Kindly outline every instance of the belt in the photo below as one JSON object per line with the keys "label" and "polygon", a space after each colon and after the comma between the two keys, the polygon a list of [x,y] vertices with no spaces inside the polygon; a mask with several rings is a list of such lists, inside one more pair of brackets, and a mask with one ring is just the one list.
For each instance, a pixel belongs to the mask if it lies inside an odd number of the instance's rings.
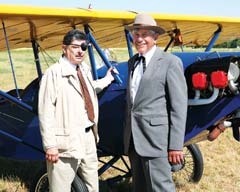
{"label": "belt", "polygon": [[94,126],[90,126],[90,127],[85,128],[85,131],[86,133],[90,131],[93,127]]}

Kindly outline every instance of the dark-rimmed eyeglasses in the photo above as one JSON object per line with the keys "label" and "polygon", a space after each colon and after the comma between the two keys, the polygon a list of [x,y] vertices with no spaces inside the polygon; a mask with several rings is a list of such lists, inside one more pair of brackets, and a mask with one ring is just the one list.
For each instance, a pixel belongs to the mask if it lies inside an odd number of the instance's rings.
{"label": "dark-rimmed eyeglasses", "polygon": [[71,46],[73,49],[77,49],[81,47],[82,50],[85,51],[87,50],[88,46],[88,44],[86,43],[81,43],[80,45],[76,44],[68,44],[71,45]]}

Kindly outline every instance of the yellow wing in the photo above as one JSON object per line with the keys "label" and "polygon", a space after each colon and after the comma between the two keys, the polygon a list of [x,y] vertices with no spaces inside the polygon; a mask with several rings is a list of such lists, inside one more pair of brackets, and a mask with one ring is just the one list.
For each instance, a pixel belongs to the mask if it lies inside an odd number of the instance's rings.
{"label": "yellow wing", "polygon": [[[84,25],[89,25],[95,38],[101,47],[103,48],[126,47],[126,44],[124,30],[124,25],[132,24],[136,13],[128,11],[114,11],[73,8],[53,8],[41,7],[23,6],[1,5],[0,16],[2,23],[0,27],[1,31],[3,31],[0,35],[1,44],[0,45],[0,50],[6,50],[4,27],[11,49],[26,47],[31,47],[31,41],[36,40],[43,49],[61,49],[63,35],[70,29],[75,28],[84,29]],[[210,39],[218,28],[221,27],[222,31],[216,43],[217,44],[239,38],[240,34],[240,18],[214,17],[193,16],[181,15],[172,15],[156,13],[149,13],[156,19],[157,23],[168,32],[159,38],[158,45],[164,47],[168,44],[171,34],[174,29],[180,29],[181,33],[181,37],[185,46],[202,46],[207,45]]]}

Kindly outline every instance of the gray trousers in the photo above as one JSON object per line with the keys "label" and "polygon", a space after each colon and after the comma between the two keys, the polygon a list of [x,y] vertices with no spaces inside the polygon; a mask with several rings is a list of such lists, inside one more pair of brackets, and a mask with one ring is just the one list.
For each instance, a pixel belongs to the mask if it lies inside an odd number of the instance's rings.
{"label": "gray trousers", "polygon": [[131,165],[133,179],[132,184],[133,188],[133,192],[174,192],[176,191],[174,182],[173,182],[172,178],[171,167],[170,165],[167,157],[155,158],[146,157],[142,157],[136,153],[136,152],[133,146],[131,146],[129,152],[129,157]]}

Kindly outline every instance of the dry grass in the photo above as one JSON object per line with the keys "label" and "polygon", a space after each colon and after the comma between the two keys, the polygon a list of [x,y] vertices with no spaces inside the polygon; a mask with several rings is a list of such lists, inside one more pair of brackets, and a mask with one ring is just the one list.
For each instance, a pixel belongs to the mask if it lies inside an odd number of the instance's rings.
{"label": "dry grass", "polygon": [[[212,142],[207,141],[201,142],[199,144],[204,160],[204,172],[202,178],[199,183],[186,183],[182,186],[178,186],[178,192],[240,192],[240,179],[239,175],[240,159],[240,152],[239,143],[232,138],[232,132],[230,128],[224,134],[220,135],[218,139]],[[10,167],[6,167],[11,173],[15,172],[15,177],[13,174],[7,175],[7,173],[1,176],[0,183],[0,191],[3,192],[27,192],[27,185],[28,180],[31,180],[31,173],[29,176],[29,169],[25,170],[22,167],[20,171],[26,177],[21,179],[21,174],[17,173],[16,169],[20,169],[15,163]],[[130,192],[130,180],[126,180],[114,187],[114,192]],[[112,177],[119,174],[114,169],[109,169],[109,171],[103,174],[99,179],[104,180],[109,177]],[[106,182],[102,186],[102,191],[107,191]],[[116,164],[121,167],[125,167],[119,162]],[[1,168],[3,165],[3,160],[1,160]],[[13,170],[15,165],[15,171]]]}
{"label": "dry grass", "polygon": [[230,129],[223,133],[219,138],[212,142],[207,141],[201,142],[199,144],[204,160],[204,171],[203,176],[199,183],[195,184],[188,184],[183,186],[179,188],[179,192],[187,192],[185,191],[194,192],[240,192],[240,179],[238,171],[240,164],[240,151],[239,144],[232,136],[232,130]]}
{"label": "dry grass", "polygon": [[[233,139],[231,129],[229,129],[216,140],[212,142],[206,141],[198,143],[202,152],[204,160],[204,171],[203,176],[199,183],[188,183],[178,187],[178,192],[240,192],[240,178],[239,174],[240,160],[240,150],[239,143]],[[25,167],[15,163],[11,164],[0,158],[0,168],[1,172],[0,185],[0,192],[27,192],[28,180],[31,180],[31,176],[32,172],[31,167],[24,170]],[[28,84],[25,82],[29,82],[36,77],[35,67],[33,58],[30,54],[30,50],[17,50],[12,52],[14,67],[17,69],[16,74],[19,88],[23,88]],[[13,80],[7,54],[4,52],[0,52],[0,73],[1,71],[0,80],[0,85],[1,89],[6,90],[12,89],[15,86],[12,84]],[[119,184],[117,188],[113,191],[125,192],[129,191],[129,180]],[[117,173],[109,169],[109,172],[102,176],[103,181],[107,177]],[[43,66],[43,71],[48,67],[47,63],[52,63],[52,59],[47,59]],[[55,60],[56,60],[62,52],[51,52]],[[128,57],[118,53],[118,61],[122,61]],[[40,58],[43,62],[43,57]]]}

